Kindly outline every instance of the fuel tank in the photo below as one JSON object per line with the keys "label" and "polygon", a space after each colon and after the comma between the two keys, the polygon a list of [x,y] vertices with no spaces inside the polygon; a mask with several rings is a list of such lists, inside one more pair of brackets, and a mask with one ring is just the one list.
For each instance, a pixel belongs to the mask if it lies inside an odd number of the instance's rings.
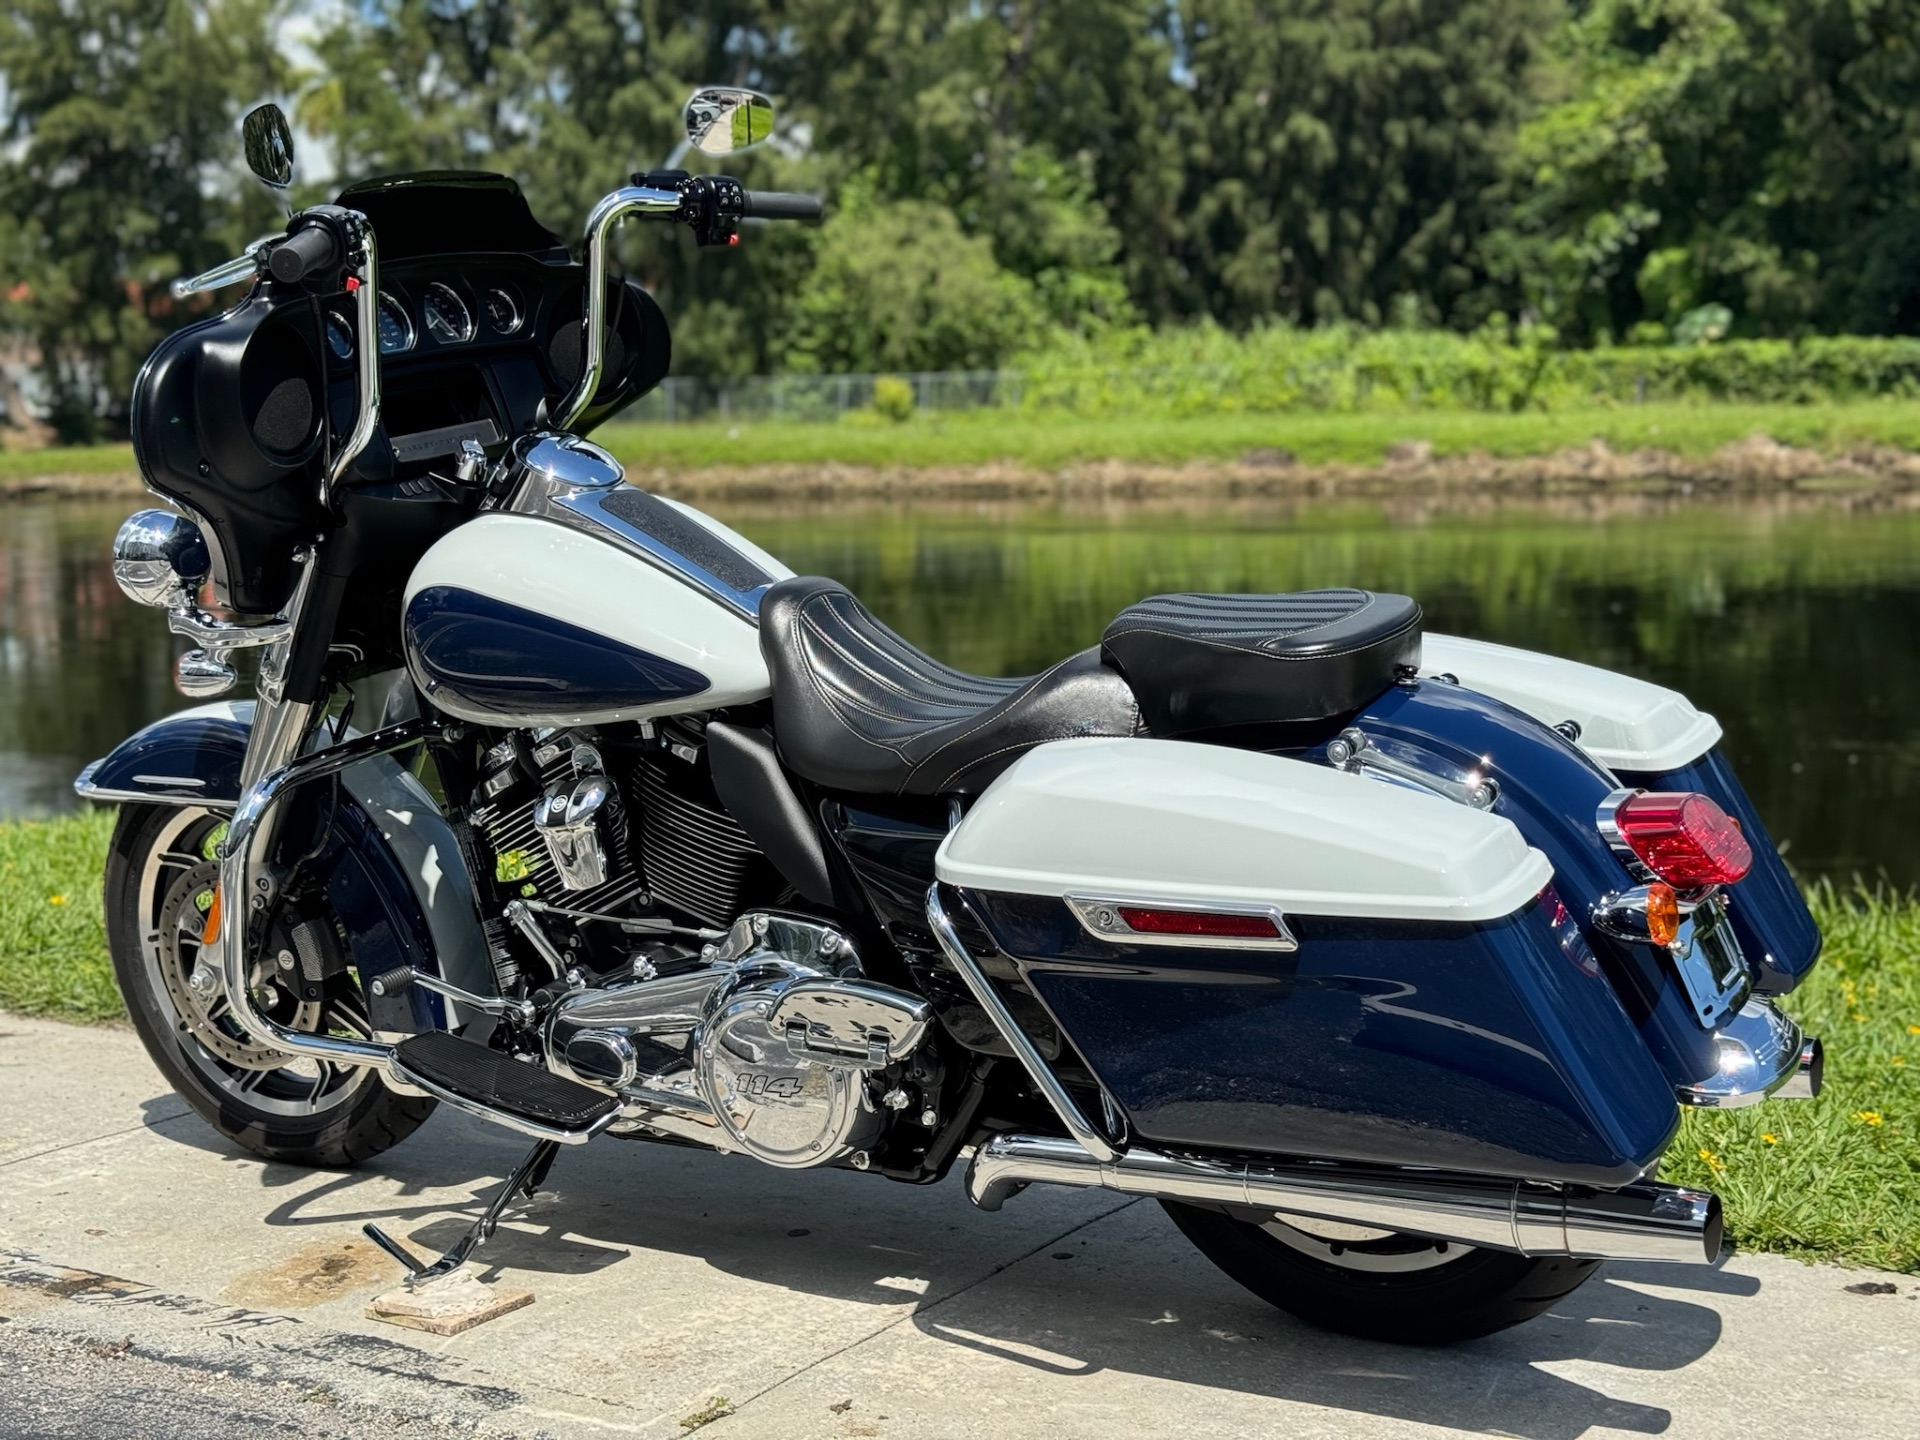
{"label": "fuel tank", "polygon": [[638,720],[750,702],[769,695],[769,677],[759,649],[758,602],[767,587],[792,572],[742,537],[700,512],[628,486],[612,457],[585,442],[563,437],[534,437],[521,458],[525,473],[508,512],[484,513],[437,542],[416,565],[405,590],[403,641],[415,684],[439,707],[457,718],[495,726],[536,727]]}

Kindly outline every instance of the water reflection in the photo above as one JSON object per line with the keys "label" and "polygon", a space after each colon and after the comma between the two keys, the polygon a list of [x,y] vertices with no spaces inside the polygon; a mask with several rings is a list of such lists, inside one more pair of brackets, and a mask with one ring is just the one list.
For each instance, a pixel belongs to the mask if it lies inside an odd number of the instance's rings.
{"label": "water reflection", "polygon": [[[1736,765],[1803,875],[1883,874],[1902,886],[1920,883],[1920,829],[1905,818],[1920,789],[1920,514],[1809,508],[1802,503],[1702,504],[1431,511],[1414,507],[1254,504],[1098,509],[943,507],[869,511],[719,507],[728,519],[802,571],[841,577],[902,633],[955,664],[989,673],[1027,673],[1096,640],[1109,617],[1128,602],[1158,590],[1279,590],[1350,584],[1414,594],[1427,609],[1430,627],[1563,654],[1674,685],[1721,718]],[[106,546],[127,505],[26,503],[0,509],[0,813],[65,805],[72,772],[142,723],[182,704],[168,677],[175,646],[156,615],[123,602],[107,573]]]}

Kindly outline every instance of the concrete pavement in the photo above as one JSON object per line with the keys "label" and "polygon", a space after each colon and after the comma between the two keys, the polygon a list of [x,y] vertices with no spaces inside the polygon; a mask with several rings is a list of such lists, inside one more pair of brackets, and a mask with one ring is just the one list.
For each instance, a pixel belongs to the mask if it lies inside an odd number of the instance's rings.
{"label": "concrete pavement", "polygon": [[[265,1163],[223,1141],[166,1090],[132,1034],[0,1016],[0,1436],[426,1435],[681,1436],[702,1419],[701,1436],[1361,1436],[1503,1435],[1553,1440],[1612,1435],[1845,1437],[1920,1436],[1920,1282],[1749,1256],[1710,1271],[1610,1265],[1552,1314],[1496,1337],[1436,1352],[1369,1344],[1316,1332],[1239,1290],[1190,1248],[1155,1206],[1100,1193],[1030,1190],[990,1216],[969,1207],[956,1180],[926,1192],[847,1172],[777,1172],[746,1160],[608,1140],[562,1155],[544,1193],[478,1254],[487,1278],[535,1292],[535,1305],[448,1340],[367,1321],[365,1304],[399,1275],[358,1230],[368,1218],[433,1250],[449,1242],[523,1149],[515,1138],[442,1110],[411,1140],[354,1173],[311,1172]],[[1846,1287],[1884,1278],[1894,1294],[1858,1295]]]}

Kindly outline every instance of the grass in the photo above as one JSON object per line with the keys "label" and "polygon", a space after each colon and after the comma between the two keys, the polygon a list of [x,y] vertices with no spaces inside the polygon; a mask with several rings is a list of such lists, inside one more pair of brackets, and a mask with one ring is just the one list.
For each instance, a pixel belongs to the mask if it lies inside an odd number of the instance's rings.
{"label": "grass", "polygon": [[49,821],[0,821],[0,1009],[89,1023],[122,1019],[125,1014],[107,953],[102,902],[105,855],[116,815],[113,810],[91,809]]}
{"label": "grass", "polygon": [[1602,439],[1617,451],[1654,446],[1687,455],[1702,455],[1760,432],[1786,444],[1837,453],[1864,443],[1920,449],[1920,401],[1867,401],[1813,406],[1681,403],[1517,414],[1448,411],[1321,414],[1293,413],[1085,418],[1019,411],[983,411],[920,415],[904,423],[871,422],[860,416],[837,422],[702,422],[671,425],[612,424],[594,436],[635,471],[781,463],[919,467],[1013,462],[1044,469],[1102,459],[1172,464],[1195,460],[1233,460],[1254,449],[1288,449],[1304,463],[1378,464],[1395,443],[1425,439],[1440,456],[1481,450],[1500,456],[1537,456]]}
{"label": "grass", "polygon": [[1715,1190],[1726,1204],[1729,1234],[1742,1247],[1920,1274],[1920,902],[1861,891],[1846,896],[1821,886],[1810,897],[1827,941],[1821,962],[1785,1007],[1827,1045],[1824,1089],[1818,1101],[1768,1104],[1737,1111],[1689,1113],[1668,1153],[1661,1178]]}
{"label": "grass", "polygon": [[[717,466],[837,464],[912,468],[1013,463],[1042,470],[1102,460],[1155,464],[1234,460],[1254,449],[1287,449],[1305,463],[1375,464],[1398,442],[1426,440],[1440,456],[1483,450],[1497,456],[1529,457],[1603,440],[1617,451],[1653,447],[1699,456],[1760,432],[1784,444],[1837,453],[1865,443],[1920,450],[1920,400],[1873,400],[1819,405],[1671,403],[1517,414],[1404,410],[1357,413],[1237,413],[1083,418],[1061,413],[993,410],[924,414],[896,424],[856,413],[840,421],[706,421],[683,424],[614,423],[594,435],[637,473]],[[50,475],[132,474],[130,446],[106,445],[0,453],[0,488]]]}
{"label": "grass", "polygon": [[[1730,1237],[1738,1247],[1920,1274],[1920,900],[1819,887],[1809,897],[1827,939],[1826,955],[1786,1008],[1828,1043],[1824,1092],[1817,1102],[1779,1102],[1731,1112],[1687,1114],[1662,1169],[1662,1179],[1711,1188],[1725,1199]],[[98,809],[47,821],[0,821],[0,1009],[89,1023],[118,1019],[123,1011],[107,957],[101,913],[102,872],[114,814]]]}
{"label": "grass", "polygon": [[0,488],[8,481],[37,479],[49,475],[102,475],[132,473],[135,468],[131,446],[122,443],[90,446],[57,447],[35,450],[0,450]]}

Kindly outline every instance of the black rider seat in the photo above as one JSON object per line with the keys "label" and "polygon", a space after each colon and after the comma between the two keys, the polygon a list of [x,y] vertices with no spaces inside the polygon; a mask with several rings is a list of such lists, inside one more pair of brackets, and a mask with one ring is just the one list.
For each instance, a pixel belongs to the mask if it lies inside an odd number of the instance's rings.
{"label": "black rider seat", "polygon": [[1421,648],[1421,609],[1410,597],[1348,588],[1277,594],[1173,594],[1151,597],[1123,610],[1104,631],[1101,656],[1129,681],[1151,734],[1169,736],[1233,726],[1322,720],[1358,709],[1388,689],[1402,672],[1417,670]]}
{"label": "black rider seat", "polygon": [[858,792],[924,795],[978,792],[1024,752],[1047,741],[1082,736],[1131,736],[1139,732],[1139,708],[1126,681],[1091,648],[1065,659],[1038,676],[1016,680],[967,675],[928,656],[884,625],[841,584],[817,577],[794,577],[770,587],[760,604],[761,646],[771,677],[775,735],[781,756],[796,773],[827,787]]}

